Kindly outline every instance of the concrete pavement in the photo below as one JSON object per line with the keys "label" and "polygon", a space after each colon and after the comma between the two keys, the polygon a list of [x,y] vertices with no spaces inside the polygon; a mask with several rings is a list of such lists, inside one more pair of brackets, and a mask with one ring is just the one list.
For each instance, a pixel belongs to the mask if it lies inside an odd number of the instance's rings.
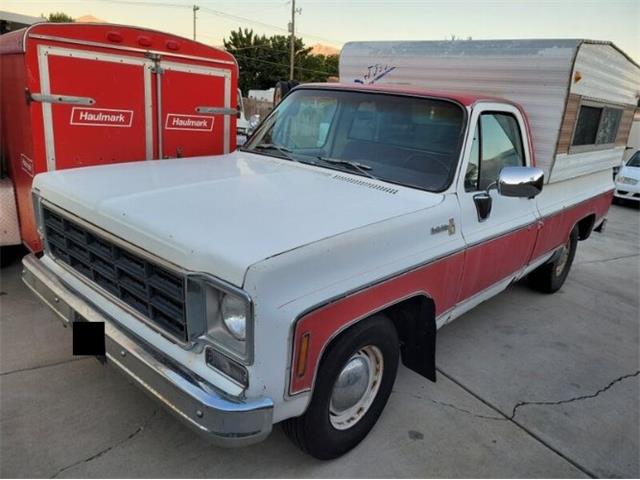
{"label": "concrete pavement", "polygon": [[1,271],[0,300],[0,473],[2,477],[323,477],[640,477],[640,411],[639,342],[640,212],[635,208],[612,206],[606,232],[580,243],[574,267],[564,288],[555,295],[542,295],[519,283],[440,330],[438,342],[439,379],[435,385],[401,366],[391,399],[378,424],[363,443],[343,458],[320,463],[296,450],[277,426],[266,442],[246,448],[227,450],[209,446],[118,374],[92,359],[71,357],[71,334],[20,282],[18,264]]}

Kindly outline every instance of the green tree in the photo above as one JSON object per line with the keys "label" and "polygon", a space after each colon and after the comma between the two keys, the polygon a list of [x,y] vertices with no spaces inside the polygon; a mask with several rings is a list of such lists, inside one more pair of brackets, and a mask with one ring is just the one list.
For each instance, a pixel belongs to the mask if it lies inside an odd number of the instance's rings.
{"label": "green tree", "polygon": [[[240,71],[239,85],[245,96],[249,89],[267,89],[273,87],[280,80],[285,80],[289,78],[290,47],[290,37],[285,35],[274,35],[270,37],[256,35],[253,30],[240,28],[236,31],[232,31],[228,39],[224,39],[224,46],[237,60]],[[337,75],[338,69],[337,55],[328,56],[311,54],[311,48],[305,46],[301,38],[296,38],[295,45],[295,59],[294,78],[300,82],[325,81],[330,76]]]}
{"label": "green tree", "polygon": [[46,16],[42,15],[48,22],[59,23],[63,23],[74,22],[73,18],[67,14],[63,12],[53,12]]}

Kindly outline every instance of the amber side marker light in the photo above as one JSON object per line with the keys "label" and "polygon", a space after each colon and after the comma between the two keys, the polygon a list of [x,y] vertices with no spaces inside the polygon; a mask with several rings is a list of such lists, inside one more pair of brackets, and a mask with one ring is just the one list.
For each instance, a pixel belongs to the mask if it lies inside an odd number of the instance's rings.
{"label": "amber side marker light", "polygon": [[296,369],[296,375],[299,377],[303,377],[306,371],[308,357],[310,338],[310,333],[305,333],[300,340],[298,351],[298,355]]}

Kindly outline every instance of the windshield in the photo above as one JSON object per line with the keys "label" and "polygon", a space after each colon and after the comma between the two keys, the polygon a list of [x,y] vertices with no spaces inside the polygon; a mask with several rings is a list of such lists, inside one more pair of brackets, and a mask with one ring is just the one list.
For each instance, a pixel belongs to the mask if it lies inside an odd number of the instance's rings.
{"label": "windshield", "polygon": [[338,170],[432,191],[442,191],[449,185],[458,160],[464,115],[463,109],[455,103],[447,101],[384,94],[316,89],[302,89],[293,92],[281,102],[243,149]]}
{"label": "windshield", "polygon": [[627,165],[627,166],[632,167],[640,167],[640,151],[638,151],[628,160]]}

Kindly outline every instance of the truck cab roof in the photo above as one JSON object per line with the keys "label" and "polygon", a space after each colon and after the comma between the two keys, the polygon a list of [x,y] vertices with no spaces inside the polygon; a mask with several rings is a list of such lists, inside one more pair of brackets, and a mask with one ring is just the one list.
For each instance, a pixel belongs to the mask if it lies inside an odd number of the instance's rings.
{"label": "truck cab roof", "polygon": [[444,99],[453,101],[467,107],[472,105],[480,101],[495,101],[510,104],[515,104],[507,99],[469,92],[457,92],[429,89],[406,85],[372,84],[346,83],[311,83],[298,86],[296,89],[308,88],[370,92],[375,92],[389,94],[394,94]]}

